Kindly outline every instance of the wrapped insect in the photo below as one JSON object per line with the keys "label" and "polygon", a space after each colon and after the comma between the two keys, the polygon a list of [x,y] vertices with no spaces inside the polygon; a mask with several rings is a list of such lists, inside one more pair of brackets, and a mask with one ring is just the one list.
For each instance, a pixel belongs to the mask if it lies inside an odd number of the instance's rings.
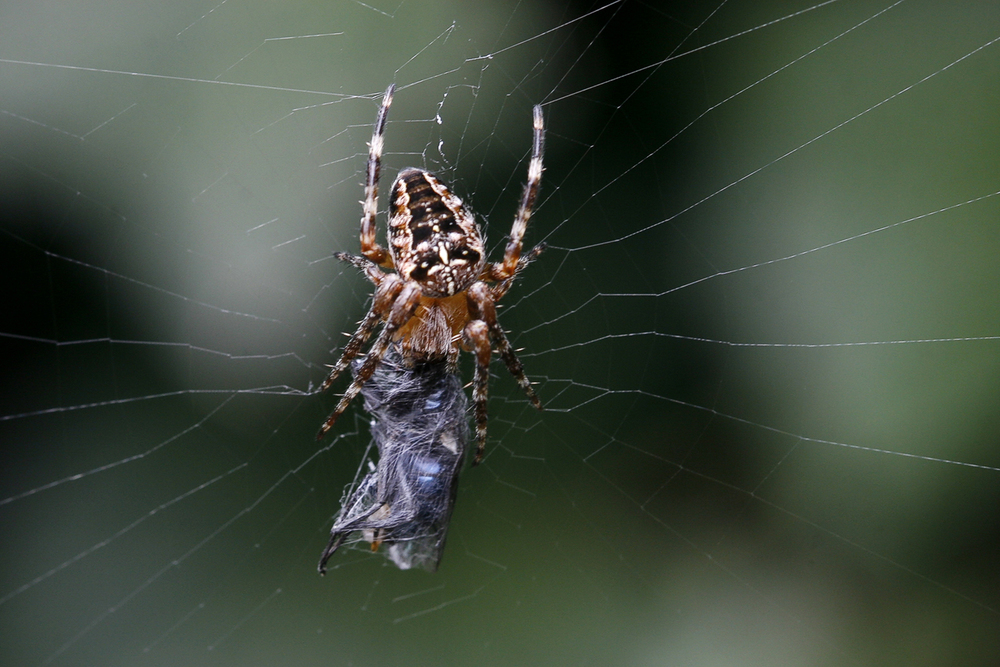
{"label": "wrapped insect", "polygon": [[[383,544],[389,558],[401,569],[420,568],[435,572],[441,559],[457,489],[458,478],[468,440],[467,399],[458,375],[450,370],[447,360],[408,363],[394,343],[371,377],[361,389],[365,409],[372,415],[372,436],[378,451],[378,464],[346,496],[331,532],[331,538],[319,562],[319,573],[324,574],[328,560],[352,533],[359,532],[375,551]],[[352,362],[352,372],[357,375],[361,361]]]}

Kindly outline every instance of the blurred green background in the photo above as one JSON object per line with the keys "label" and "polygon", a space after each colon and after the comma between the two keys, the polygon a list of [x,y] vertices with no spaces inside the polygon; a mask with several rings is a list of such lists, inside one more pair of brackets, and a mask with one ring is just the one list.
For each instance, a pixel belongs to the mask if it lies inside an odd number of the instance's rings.
{"label": "blurred green background", "polygon": [[[0,405],[0,661],[5,664],[145,664],[995,665],[1000,658],[1000,411],[1000,160],[1000,9],[993,2],[661,3],[496,2],[126,3],[11,3],[0,8],[0,204],[5,372]],[[543,104],[548,127],[542,199],[526,239],[551,246],[506,298],[501,315],[548,410],[534,413],[500,365],[494,366],[488,459],[463,477],[442,568],[437,574],[399,571],[360,547],[337,555],[323,580],[314,571],[345,486],[354,478],[368,442],[366,416],[354,408],[320,446],[312,438],[335,398],[312,393],[366,306],[371,286],[331,253],[356,250],[366,146],[380,94],[391,81],[399,86],[389,122],[383,187],[405,165],[428,167],[453,184],[485,222],[494,256],[500,255],[526,173],[532,104]]]}

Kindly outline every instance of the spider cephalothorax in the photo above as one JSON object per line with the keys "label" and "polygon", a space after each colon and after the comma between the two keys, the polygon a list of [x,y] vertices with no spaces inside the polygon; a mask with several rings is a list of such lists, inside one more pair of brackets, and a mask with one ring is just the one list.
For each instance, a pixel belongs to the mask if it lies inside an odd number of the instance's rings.
{"label": "spider cephalothorax", "polygon": [[356,377],[319,431],[318,439],[326,433],[373,374],[393,342],[397,344],[404,362],[419,363],[446,360],[454,370],[460,349],[474,353],[476,360],[473,394],[477,429],[477,453],[473,463],[481,461],[486,439],[489,362],[494,346],[532,403],[541,410],[541,404],[496,317],[496,304],[506,293],[517,274],[544,249],[541,244],[522,256],[522,241],[541,182],[544,127],[541,106],[533,107],[533,142],[527,180],[502,261],[487,264],[482,232],[469,208],[440,180],[424,169],[408,168],[401,170],[393,186],[387,250],[376,241],[378,187],[386,121],[395,88],[391,85],[384,95],[370,144],[360,237],[362,257],[340,252],[335,256],[360,268],[376,287],[371,308],[345,347],[342,356],[320,388],[325,391],[350,364],[380,322],[385,325],[355,373]]}

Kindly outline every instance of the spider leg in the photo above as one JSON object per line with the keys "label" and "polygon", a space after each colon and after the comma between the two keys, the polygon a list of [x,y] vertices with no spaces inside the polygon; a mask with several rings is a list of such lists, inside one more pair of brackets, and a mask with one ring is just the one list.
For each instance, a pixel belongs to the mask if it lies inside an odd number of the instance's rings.
{"label": "spider leg", "polygon": [[[412,317],[418,305],[422,293],[420,287],[415,283],[405,283],[392,304],[383,329],[367,354],[353,381],[334,410],[321,427],[317,435],[317,440],[321,439],[334,424],[363,386],[371,377],[384,356],[395,332]],[[390,273],[383,281],[383,285],[390,282]],[[339,361],[335,370],[342,364]]]}
{"label": "spider leg", "polygon": [[497,302],[505,295],[512,285],[515,277],[531,262],[533,261],[546,249],[547,245],[543,242],[537,245],[530,251],[519,259],[517,268],[513,276],[494,285],[490,289],[493,300]]}
{"label": "spider leg", "polygon": [[334,256],[339,260],[350,264],[364,273],[367,278],[377,286],[381,283],[386,274],[379,270],[378,265],[367,258],[344,252],[335,252]]}
{"label": "spider leg", "polygon": [[376,219],[378,204],[378,186],[381,168],[381,157],[384,146],[384,134],[389,110],[396,85],[392,84],[386,89],[377,117],[369,147],[369,155],[366,171],[365,198],[363,202],[363,212],[360,235],[362,254],[377,265],[385,265],[389,257],[388,252],[376,240]]}
{"label": "spider leg", "polygon": [[524,372],[523,366],[509,342],[496,317],[495,305],[489,294],[489,287],[484,283],[478,282],[469,287],[468,294],[471,315],[476,319],[481,319],[488,325],[490,333],[495,341],[497,349],[507,368],[531,402],[537,409],[542,410],[541,403]]}
{"label": "spider leg", "polygon": [[475,407],[476,433],[477,445],[476,454],[472,465],[478,465],[483,457],[487,433],[488,415],[487,407],[488,393],[489,366],[492,352],[490,342],[488,325],[480,319],[476,319],[467,323],[463,331],[463,340],[466,346],[475,353],[476,363],[473,390],[473,399]]}
{"label": "spider leg", "polygon": [[[524,371],[523,366],[509,342],[497,319],[495,304],[491,296],[489,287],[484,282],[476,282],[466,291],[472,323],[480,320],[488,327],[488,332],[496,344],[497,350],[509,371],[536,409],[542,410],[541,403]],[[474,396],[476,403],[478,449],[475,464],[481,457],[481,451],[485,444],[486,430],[485,400],[489,358],[485,357],[486,368],[482,370],[482,389],[480,389],[480,368],[484,361],[477,341],[473,338],[471,347],[476,351],[477,357]],[[480,409],[478,395],[481,391],[483,398],[483,414],[482,429],[479,428]],[[468,324],[465,331],[469,331]]]}
{"label": "spider leg", "polygon": [[520,267],[520,259],[524,234],[538,195],[543,169],[542,157],[544,144],[544,122],[541,106],[537,105],[533,108],[533,139],[532,156],[529,163],[528,177],[505,251],[503,262],[492,264],[490,268],[491,280],[502,281],[512,278]]}
{"label": "spider leg", "polygon": [[[372,306],[346,345],[340,358],[320,387],[320,391],[324,391],[329,388],[339,375],[348,367],[350,363],[358,354],[385,313],[389,311],[403,288],[402,280],[394,274],[382,274],[374,296]],[[363,258],[354,258],[360,260]]]}

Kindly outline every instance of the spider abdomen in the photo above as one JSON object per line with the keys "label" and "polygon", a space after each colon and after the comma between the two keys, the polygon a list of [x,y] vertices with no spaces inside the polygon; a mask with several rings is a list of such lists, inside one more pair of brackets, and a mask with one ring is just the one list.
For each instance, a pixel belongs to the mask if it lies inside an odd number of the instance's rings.
{"label": "spider abdomen", "polygon": [[406,168],[399,173],[392,190],[391,216],[388,233],[389,245],[394,265],[405,280],[412,280],[420,284],[424,294],[441,297],[454,295],[466,289],[479,278],[485,265],[484,241],[471,212],[459,197],[431,173],[417,168]]}

